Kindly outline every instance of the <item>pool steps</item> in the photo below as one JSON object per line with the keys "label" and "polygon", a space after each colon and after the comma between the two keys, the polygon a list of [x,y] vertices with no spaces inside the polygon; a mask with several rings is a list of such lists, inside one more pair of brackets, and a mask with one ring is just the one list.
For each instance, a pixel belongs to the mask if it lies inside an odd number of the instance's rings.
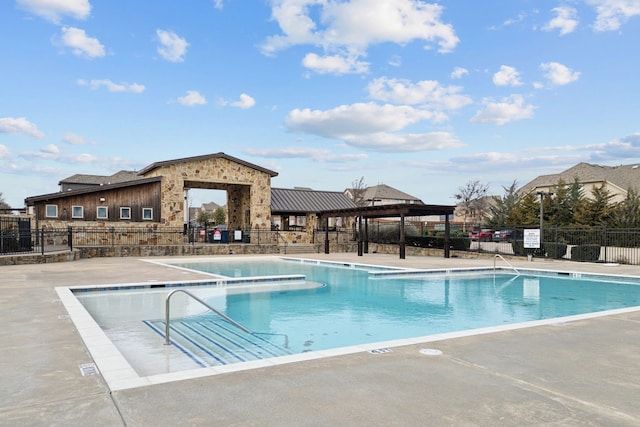
{"label": "pool steps", "polygon": [[[269,334],[249,333],[241,330],[226,320],[213,315],[206,318],[174,320],[170,321],[171,337],[171,343],[200,366],[217,366],[281,356],[292,353],[282,345],[264,337]],[[165,324],[164,320],[142,321],[164,338]],[[284,341],[282,336],[271,336],[275,340]]]}

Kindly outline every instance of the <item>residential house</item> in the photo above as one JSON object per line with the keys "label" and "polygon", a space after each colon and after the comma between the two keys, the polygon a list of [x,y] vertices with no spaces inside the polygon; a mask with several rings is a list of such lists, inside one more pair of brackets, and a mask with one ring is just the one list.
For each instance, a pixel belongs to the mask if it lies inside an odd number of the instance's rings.
{"label": "residential house", "polygon": [[614,166],[604,166],[582,162],[560,173],[539,176],[520,188],[519,193],[522,194],[544,192],[553,192],[556,185],[561,180],[568,184],[573,183],[576,179],[582,185],[585,197],[592,197],[592,190],[601,186],[608,190],[612,196],[611,202],[618,202],[623,201],[626,197],[629,189],[640,191],[640,164],[633,164]]}

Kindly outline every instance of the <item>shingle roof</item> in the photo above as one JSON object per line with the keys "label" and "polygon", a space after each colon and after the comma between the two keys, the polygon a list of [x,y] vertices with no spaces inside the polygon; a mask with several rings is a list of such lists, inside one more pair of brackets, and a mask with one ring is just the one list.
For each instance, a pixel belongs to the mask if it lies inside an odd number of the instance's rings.
{"label": "shingle roof", "polygon": [[328,191],[316,191],[308,189],[293,189],[271,188],[271,210],[273,214],[290,213],[310,213],[331,210],[351,208],[356,207],[352,200],[342,192]]}
{"label": "shingle roof", "polygon": [[422,202],[419,198],[413,196],[403,192],[385,184],[380,184],[378,185],[369,187],[364,190],[363,199],[366,200],[380,199],[401,200],[412,200]]}
{"label": "shingle roof", "polygon": [[64,183],[71,184],[98,185],[105,185],[119,183],[144,178],[139,176],[136,171],[130,171],[122,170],[110,176],[99,175],[79,174],[73,175],[64,179],[59,182],[59,185]]}
{"label": "shingle roof", "polygon": [[561,178],[565,183],[571,184],[576,177],[580,183],[589,183],[608,182],[621,188],[626,191],[630,189],[640,190],[640,166],[636,164],[613,166],[606,166],[591,164],[582,162],[560,173],[539,176],[521,188],[520,192],[529,192],[537,188],[555,186]]}

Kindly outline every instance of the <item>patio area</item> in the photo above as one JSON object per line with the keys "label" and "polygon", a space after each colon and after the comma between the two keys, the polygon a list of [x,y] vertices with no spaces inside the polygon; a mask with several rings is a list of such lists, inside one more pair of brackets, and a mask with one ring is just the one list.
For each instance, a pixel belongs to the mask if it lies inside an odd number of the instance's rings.
{"label": "patio area", "polygon": [[[640,393],[640,311],[496,333],[431,342],[427,346],[443,352],[436,357],[420,353],[425,345],[407,345],[382,354],[359,353],[115,391],[111,391],[99,373],[88,369],[93,361],[53,288],[61,286],[200,279],[206,276],[149,263],[133,257],[85,259],[71,262],[0,266],[0,320],[5,325],[0,335],[4,347],[0,355],[0,425],[95,426],[162,426],[177,425],[258,426],[397,425],[401,426],[498,425],[639,425],[640,409],[637,404]],[[403,260],[394,255],[370,254],[360,257],[353,254],[304,254],[305,258],[417,268],[437,268],[490,267],[494,261],[492,257],[469,259],[409,256]],[[640,276],[639,266],[594,264],[535,259],[531,262],[524,260],[508,260],[516,267]]]}

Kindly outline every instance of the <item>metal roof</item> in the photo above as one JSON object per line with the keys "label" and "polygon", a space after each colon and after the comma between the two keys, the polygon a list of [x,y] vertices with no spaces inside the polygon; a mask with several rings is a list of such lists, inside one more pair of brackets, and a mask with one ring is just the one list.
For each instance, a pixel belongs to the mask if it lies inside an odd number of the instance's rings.
{"label": "metal roof", "polygon": [[406,204],[403,203],[399,204],[379,205],[375,206],[355,207],[346,209],[326,210],[317,213],[321,216],[361,216],[367,218],[378,218],[406,216],[412,217],[417,216],[442,215],[453,215],[456,206],[452,205],[444,205]]}
{"label": "metal roof", "polygon": [[352,200],[342,192],[328,191],[316,191],[308,189],[293,189],[271,188],[271,210],[273,214],[302,214],[318,212],[326,210],[347,209],[356,207]]}

